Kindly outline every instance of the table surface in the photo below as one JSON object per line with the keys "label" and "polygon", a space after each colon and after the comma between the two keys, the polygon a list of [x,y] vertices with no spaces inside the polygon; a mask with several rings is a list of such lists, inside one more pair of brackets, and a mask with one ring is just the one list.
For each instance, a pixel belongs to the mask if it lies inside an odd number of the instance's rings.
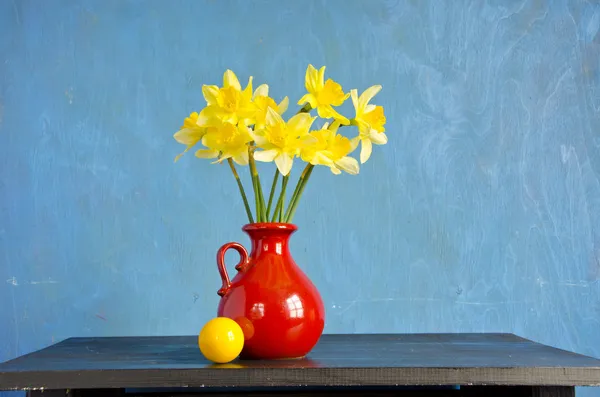
{"label": "table surface", "polygon": [[314,349],[305,359],[268,361],[249,361],[237,360],[229,364],[213,364],[205,360],[199,351],[196,336],[72,338],[33,353],[0,364],[0,389],[37,389],[202,387],[345,386],[500,385],[525,385],[600,386],[600,360],[543,345],[509,334],[353,334],[349,335],[323,335]]}

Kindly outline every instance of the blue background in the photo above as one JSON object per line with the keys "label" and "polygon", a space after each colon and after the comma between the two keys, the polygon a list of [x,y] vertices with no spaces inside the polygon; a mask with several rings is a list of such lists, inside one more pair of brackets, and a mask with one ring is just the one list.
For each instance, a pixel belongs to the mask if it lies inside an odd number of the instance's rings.
{"label": "blue background", "polygon": [[[306,64],[327,65],[327,74],[348,89],[384,85],[375,102],[386,108],[389,145],[377,148],[358,176],[334,176],[326,169],[315,170],[295,219],[300,229],[292,240],[293,256],[322,292],[327,312],[326,333],[435,332],[510,332],[550,345],[598,357],[600,349],[600,6],[591,1],[173,1],[0,1],[0,362],[72,336],[193,334],[216,312],[220,282],[215,263],[215,251],[228,240],[248,241],[240,229],[246,217],[229,168],[187,155],[175,165],[172,158],[184,148],[171,138],[188,113],[203,107],[201,84],[220,84],[224,69],[234,69],[244,86],[252,73],[256,84],[267,82],[276,101],[288,94],[293,105],[304,92],[303,81]],[[583,396],[600,395],[600,390],[585,389]]]}

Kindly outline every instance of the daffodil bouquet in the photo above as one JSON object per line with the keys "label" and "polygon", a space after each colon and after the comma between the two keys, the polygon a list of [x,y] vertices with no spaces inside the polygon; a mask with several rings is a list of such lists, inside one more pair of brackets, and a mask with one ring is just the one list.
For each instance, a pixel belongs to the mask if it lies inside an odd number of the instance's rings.
{"label": "daffodil bouquet", "polygon": [[[383,107],[368,103],[383,88],[379,85],[370,86],[359,97],[356,88],[345,94],[341,85],[330,78],[325,81],[325,65],[318,70],[311,65],[306,69],[305,82],[307,93],[297,102],[301,109],[285,122],[283,115],[288,109],[288,96],[279,103],[269,96],[269,87],[263,83],[253,91],[252,76],[243,91],[236,75],[229,69],[224,74],[222,88],[215,85],[203,85],[202,92],[207,104],[199,113],[193,112],[185,119],[182,128],[173,135],[176,141],[187,146],[183,153],[176,156],[175,161],[200,142],[204,147],[195,151],[197,158],[215,159],[215,163],[227,161],[236,180],[250,223],[261,222],[280,222],[291,223],[300,199],[315,165],[328,166],[332,173],[337,175],[344,171],[355,176],[359,171],[359,162],[349,155],[361,144],[360,162],[365,163],[370,157],[373,144],[382,145],[388,143],[384,127],[386,121]],[[255,161],[275,163],[276,167],[268,199],[264,194]],[[254,216],[235,164],[249,167],[254,195],[255,211]],[[286,206],[286,192],[291,169],[296,158],[307,163]],[[335,108],[340,106],[351,96],[355,112],[354,118],[349,119],[338,112]],[[339,131],[347,131],[351,125],[357,127],[358,133],[352,139],[342,135]],[[318,117],[325,120],[319,128],[312,129]],[[310,115],[314,109],[319,117]]]}

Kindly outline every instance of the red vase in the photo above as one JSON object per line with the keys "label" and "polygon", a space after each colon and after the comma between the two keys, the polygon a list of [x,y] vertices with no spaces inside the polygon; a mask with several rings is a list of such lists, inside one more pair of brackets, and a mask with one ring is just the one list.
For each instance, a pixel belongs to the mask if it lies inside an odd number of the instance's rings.
{"label": "red vase", "polygon": [[[317,289],[310,280],[295,263],[289,251],[289,238],[297,229],[296,225],[281,223],[258,223],[245,225],[242,230],[248,234],[252,243],[250,256],[240,243],[228,243],[220,248],[217,255],[217,262],[222,281],[222,288],[217,292],[221,297],[217,314],[235,320],[242,328],[245,338],[244,348],[239,358],[246,359],[280,359],[304,357],[314,347],[321,335],[324,327],[324,305]],[[240,255],[240,262],[236,265],[237,275],[230,281],[224,262],[225,252],[229,249],[235,249]]]}

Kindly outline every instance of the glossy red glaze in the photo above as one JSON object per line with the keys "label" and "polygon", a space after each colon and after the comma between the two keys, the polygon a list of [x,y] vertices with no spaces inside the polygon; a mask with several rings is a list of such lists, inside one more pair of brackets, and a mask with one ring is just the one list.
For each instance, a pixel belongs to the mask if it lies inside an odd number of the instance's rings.
{"label": "glossy red glaze", "polygon": [[[222,246],[217,255],[217,262],[223,283],[218,293],[221,297],[217,315],[231,318],[238,322],[244,331],[245,343],[240,358],[247,359],[278,359],[303,357],[314,347],[321,335],[324,327],[324,306],[318,290],[310,280],[295,263],[288,249],[289,238],[297,229],[296,225],[280,223],[258,223],[244,226],[242,230],[249,235],[252,245],[250,256],[239,243],[229,243]],[[238,272],[231,281],[225,268],[224,255],[228,249],[236,249],[240,254],[240,261],[236,267]]]}

